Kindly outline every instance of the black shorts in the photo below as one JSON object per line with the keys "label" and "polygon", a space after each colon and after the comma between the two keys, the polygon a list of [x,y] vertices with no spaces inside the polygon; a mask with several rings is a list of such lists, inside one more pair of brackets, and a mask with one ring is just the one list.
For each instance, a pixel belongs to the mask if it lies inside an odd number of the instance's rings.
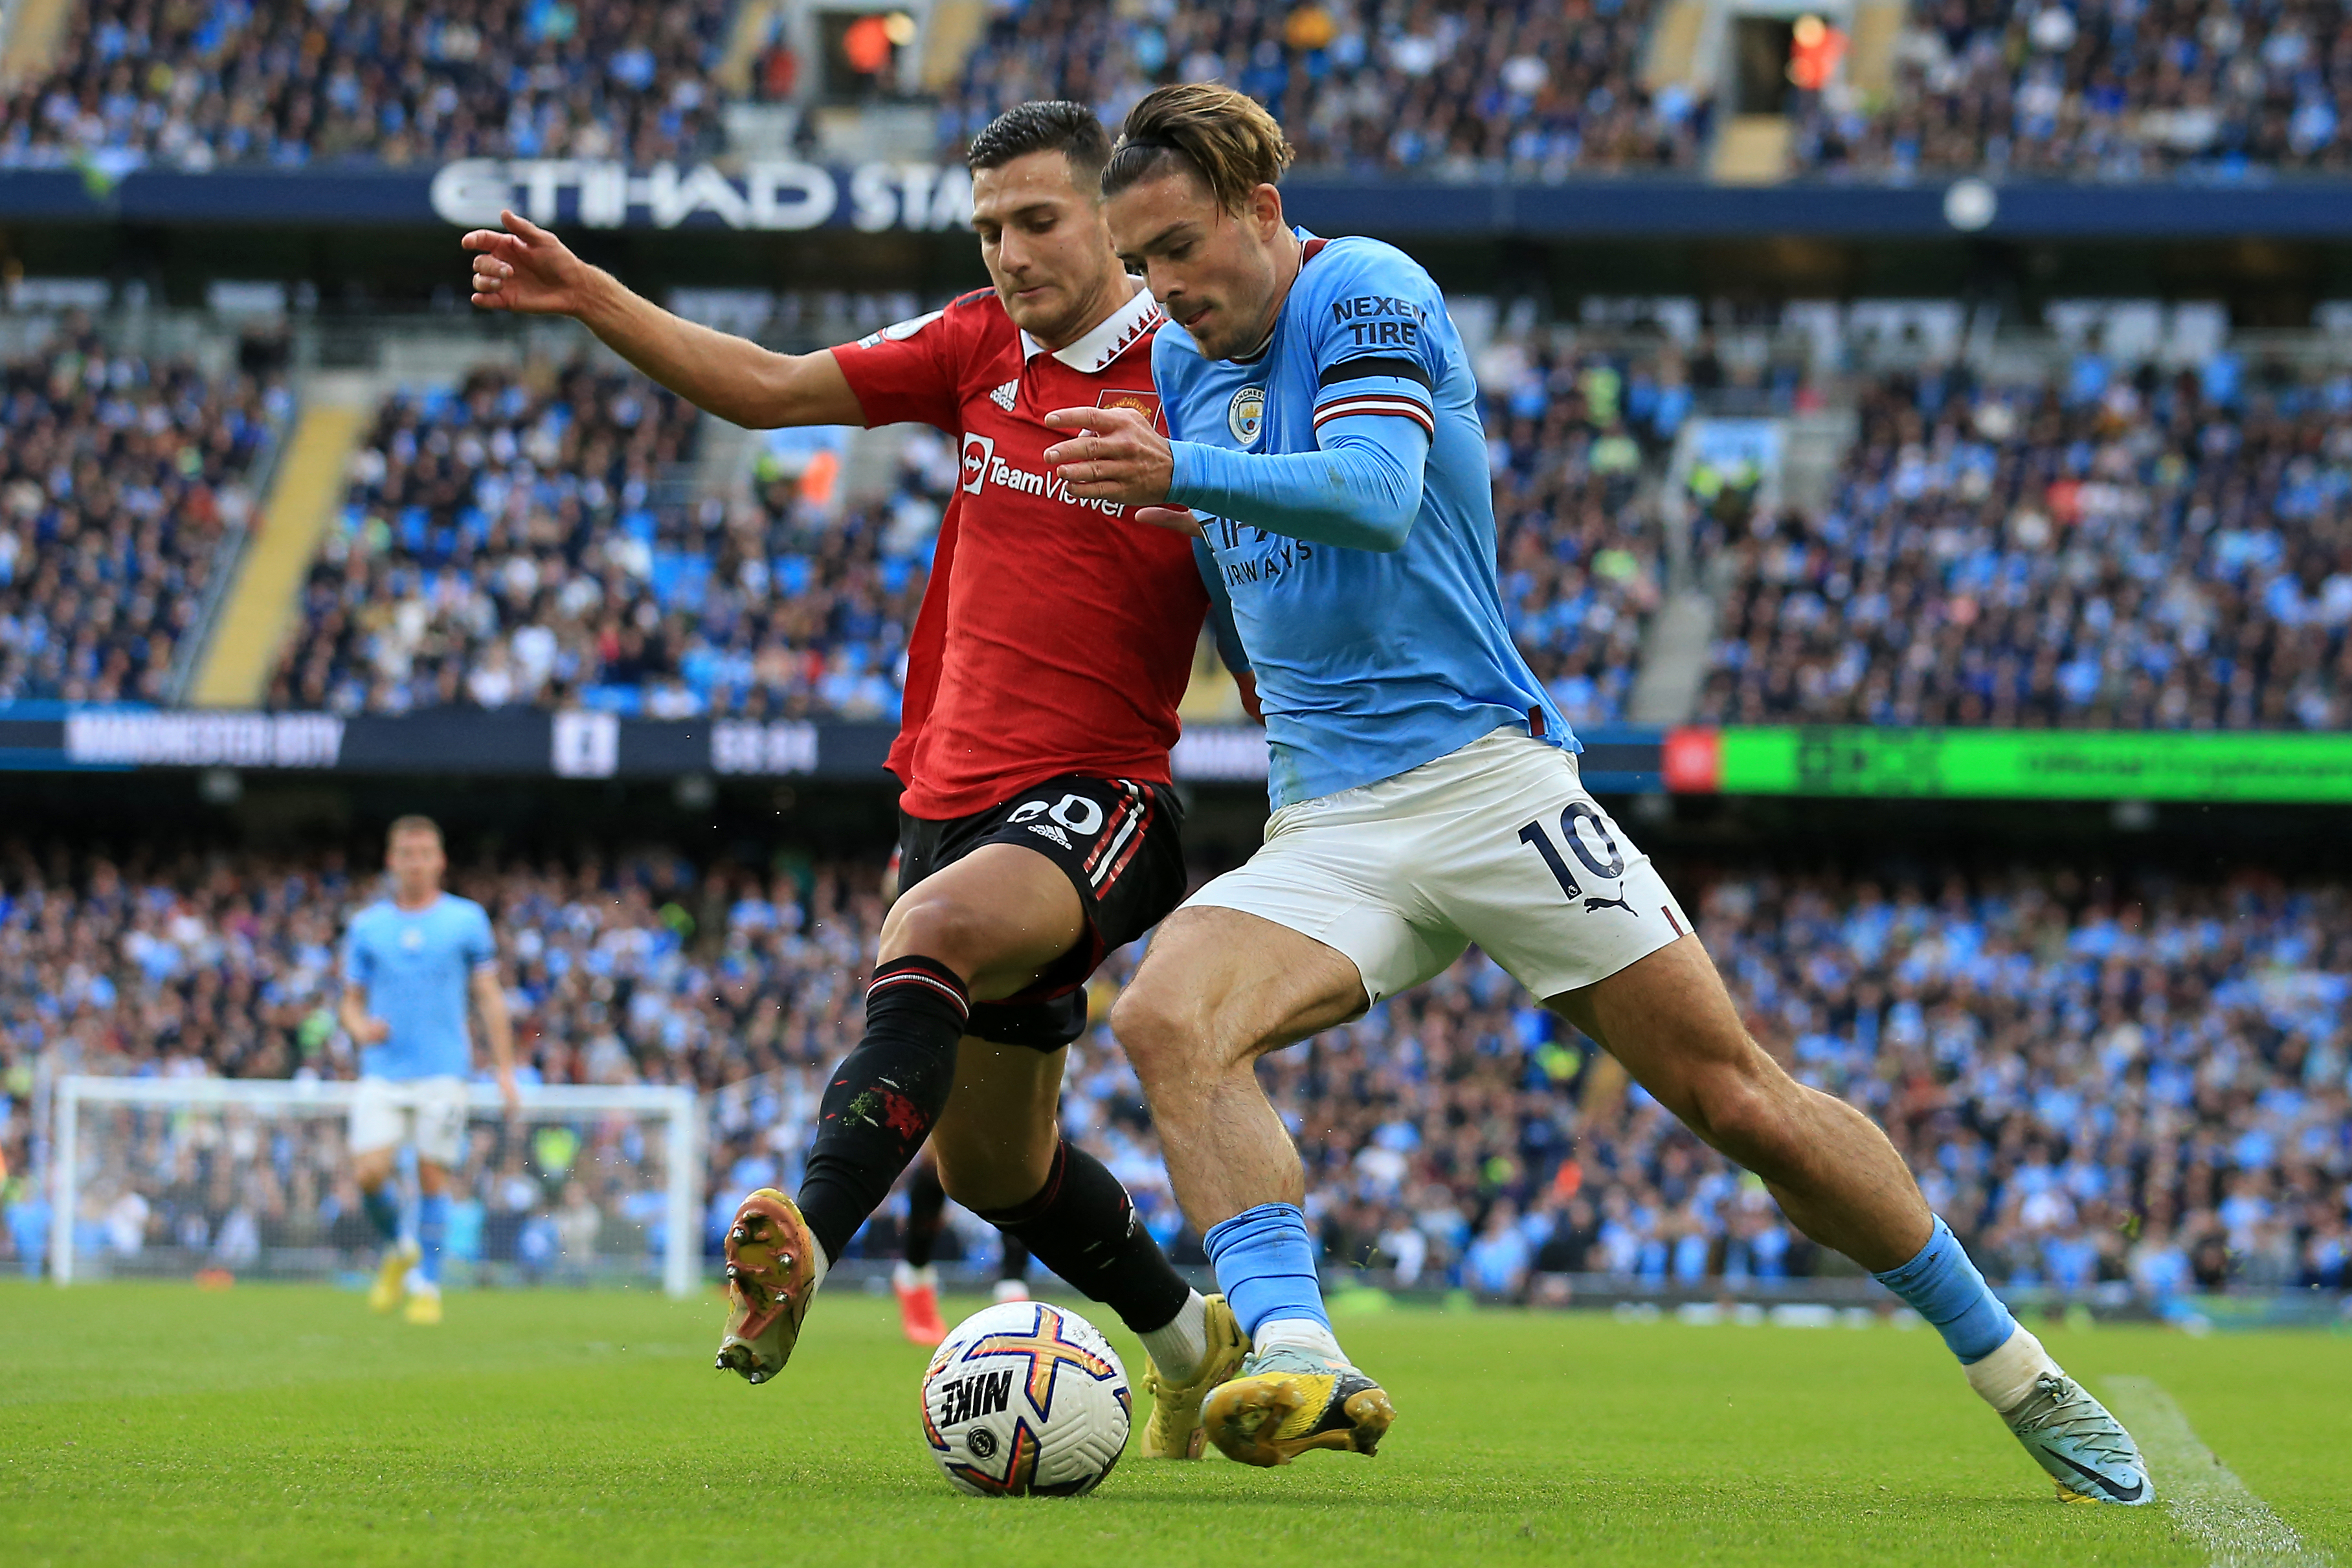
{"label": "black shorts", "polygon": [[1086,983],[1107,953],[1141,936],[1180,903],[1188,886],[1181,842],[1181,805],[1167,785],[1074,774],[1047,779],[992,808],[951,820],[929,820],[900,814],[899,880],[901,893],[987,843],[1017,844],[1046,856],[1068,876],[1087,914],[1088,936],[1045,972],[1036,985],[1008,999],[973,1004],[968,1027],[976,1037],[1051,1051],[1083,1035],[1087,1021]]}

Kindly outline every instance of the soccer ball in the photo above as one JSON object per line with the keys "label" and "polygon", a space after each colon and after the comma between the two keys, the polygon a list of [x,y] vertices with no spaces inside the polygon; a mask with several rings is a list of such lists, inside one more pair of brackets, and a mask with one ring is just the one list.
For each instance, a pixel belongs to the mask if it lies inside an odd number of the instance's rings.
{"label": "soccer ball", "polygon": [[1124,1367],[1106,1338],[1077,1313],[1045,1302],[1016,1301],[995,1305],[963,1321],[938,1347],[924,1374],[921,1391],[923,1431],[933,1456],[951,1486],[976,1496],[1077,1496],[1091,1490],[1109,1474],[1124,1449],[1130,1430],[1132,1398]]}

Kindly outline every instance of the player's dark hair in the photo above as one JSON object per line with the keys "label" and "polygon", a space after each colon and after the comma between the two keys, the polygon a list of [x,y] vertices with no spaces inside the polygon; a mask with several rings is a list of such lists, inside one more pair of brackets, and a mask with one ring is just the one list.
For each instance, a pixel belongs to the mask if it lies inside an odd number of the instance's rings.
{"label": "player's dark hair", "polygon": [[1103,171],[1101,185],[1105,197],[1174,169],[1186,169],[1203,183],[1222,207],[1238,212],[1257,185],[1276,184],[1294,153],[1274,115],[1249,96],[1214,82],[1168,85],[1148,93],[1128,114],[1119,141]]}
{"label": "player's dark hair", "polygon": [[973,171],[996,168],[1033,153],[1060,151],[1068,161],[1075,184],[1086,194],[1093,195],[1110,153],[1110,137],[1094,112],[1083,104],[1064,100],[1023,102],[995,118],[970,141],[965,160]]}
{"label": "player's dark hair", "polygon": [[411,833],[426,833],[432,835],[438,843],[443,837],[436,820],[421,814],[410,814],[398,817],[392,822],[386,831],[386,846],[404,835]]}

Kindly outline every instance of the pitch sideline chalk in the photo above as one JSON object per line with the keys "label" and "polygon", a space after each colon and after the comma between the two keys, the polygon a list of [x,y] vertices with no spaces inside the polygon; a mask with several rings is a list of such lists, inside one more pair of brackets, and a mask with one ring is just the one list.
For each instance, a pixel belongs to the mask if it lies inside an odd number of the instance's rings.
{"label": "pitch sideline chalk", "polygon": [[2116,1375],[2104,1379],[2113,1409],[2137,1439],[2149,1465],[2158,1495],[2182,1528],[2204,1547],[2214,1568],[2330,1568],[2332,1558],[2308,1545],[2200,1440],[2175,1401],[2156,1381],[2143,1376]]}

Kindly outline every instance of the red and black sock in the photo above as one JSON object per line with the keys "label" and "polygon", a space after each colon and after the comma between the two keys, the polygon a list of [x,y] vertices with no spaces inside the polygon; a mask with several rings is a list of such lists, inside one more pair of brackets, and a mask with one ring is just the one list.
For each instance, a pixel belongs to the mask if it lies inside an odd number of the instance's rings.
{"label": "red and black sock", "polygon": [[1013,1208],[982,1214],[1012,1240],[1017,1240],[1055,1274],[1092,1300],[1109,1306],[1130,1330],[1142,1334],[1167,1326],[1184,1305],[1191,1291],[1139,1219],[1123,1185],[1097,1159],[1060,1142],[1045,1185],[1032,1200]]}
{"label": "red and black sock", "polygon": [[908,1179],[907,1199],[908,1206],[903,1249],[904,1261],[911,1268],[921,1268],[931,1262],[942,1220],[946,1196],[934,1163],[928,1161],[916,1167]]}
{"label": "red and black sock", "polygon": [[971,1005],[964,982],[944,963],[912,954],[880,964],[867,990],[864,1037],[836,1068],[822,1100],[819,1126],[811,1145],[797,1205],[829,1260],[837,1260],[925,1142],[952,1089],[958,1043]]}

